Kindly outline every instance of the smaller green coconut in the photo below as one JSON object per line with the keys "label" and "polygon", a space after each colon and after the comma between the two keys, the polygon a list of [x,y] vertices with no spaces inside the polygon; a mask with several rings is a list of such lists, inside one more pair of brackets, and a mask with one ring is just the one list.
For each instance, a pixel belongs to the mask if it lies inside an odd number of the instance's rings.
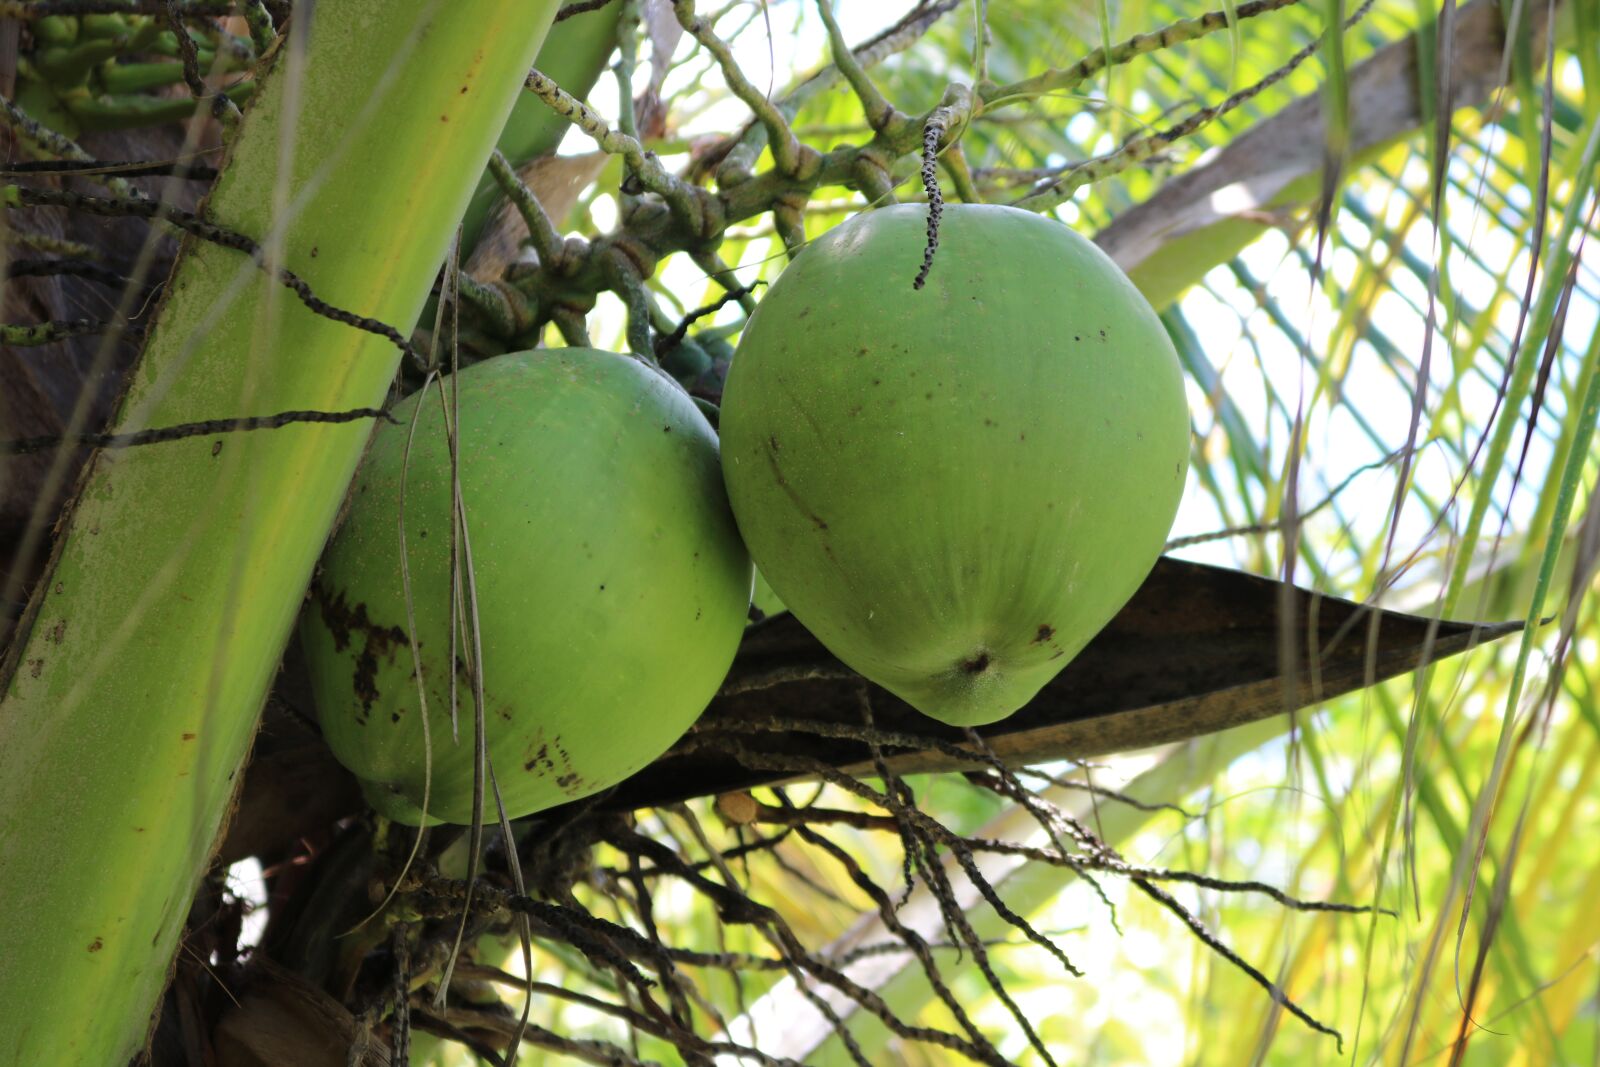
{"label": "smaller green coconut", "polygon": [[1095,245],[1053,220],[1010,208],[962,205],[947,208],[931,275],[921,291],[911,285],[923,255],[927,209],[909,204],[861,214],[812,242],[768,289],[742,335],[726,384],[721,412],[722,458],[731,504],[757,568],[791,612],[845,663],[936,719],[955,725],[991,723],[1022,707],[1107,623],[1138,588],[1161,552],[1184,486],[1189,446],[1187,403],[1178,358],[1158,317],[1119,269]]}
{"label": "smaller green coconut", "polygon": [[[655,759],[693,724],[726,674],[742,634],[751,590],[751,567],[727,506],[720,476],[716,436],[691,399],[674,383],[630,357],[580,348],[502,355],[459,373],[461,491],[467,513],[480,620],[487,745],[509,816],[514,818],[607,788]],[[394,410],[398,425],[381,425],[352,490],[348,515],[329,547],[300,627],[324,734],[335,755],[361,779],[375,808],[403,822],[421,821],[426,773],[423,729],[400,566],[401,472],[416,396]],[[437,387],[418,416],[405,490],[405,535],[432,754],[428,818],[464,824],[472,819],[472,687],[461,648],[450,663],[450,459]],[[453,677],[462,718],[458,740],[452,738],[449,694]]]}

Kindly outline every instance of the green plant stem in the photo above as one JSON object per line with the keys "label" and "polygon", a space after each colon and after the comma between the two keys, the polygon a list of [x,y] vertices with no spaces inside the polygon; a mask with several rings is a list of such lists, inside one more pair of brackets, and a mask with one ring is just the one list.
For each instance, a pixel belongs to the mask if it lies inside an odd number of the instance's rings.
{"label": "green plant stem", "polygon": [[[864,70],[913,45],[946,14],[958,7],[964,0],[940,0],[926,7],[919,7],[900,22],[852,51],[853,60]],[[748,178],[766,142],[766,128],[758,121],[752,121],[738,134],[734,145],[717,168],[719,178],[725,186]],[[842,76],[839,65],[829,64],[802,80],[791,90],[783,95],[776,105],[786,120],[792,120],[804,104],[831,88]]]}
{"label": "green plant stem", "polygon": [[766,94],[749,82],[736,62],[728,45],[716,35],[708,19],[696,15],[694,0],[673,0],[673,7],[680,23],[716,60],[731,91],[754,112],[766,131],[770,149],[779,170],[787,175],[796,175],[801,169],[807,151],[789,127],[787,118],[768,98]]}
{"label": "green plant stem", "polygon": [[[1529,314],[1528,325],[1505,396],[1502,411],[1496,422],[1486,458],[1477,478],[1481,488],[1474,498],[1440,613],[1447,617],[1456,609],[1461,591],[1474,560],[1477,543],[1492,496],[1492,490],[1503,467],[1513,431],[1519,424],[1516,414],[1529,393],[1539,360],[1536,353],[1541,349],[1550,328],[1563,286],[1563,281],[1573,257],[1573,239],[1584,205],[1582,195],[1573,195],[1543,261],[1544,282]],[[1573,172],[1574,190],[1593,189],[1600,152],[1600,123],[1592,127],[1581,160]]]}
{"label": "green plant stem", "polygon": [[633,98],[633,80],[638,58],[638,37],[640,29],[640,12],[637,0],[620,0],[621,17],[618,26],[618,60],[614,67],[618,90],[618,128],[622,133],[635,138],[639,136]]}
{"label": "green plant stem", "polygon": [[849,47],[833,13],[833,0],[817,0],[819,12],[829,35],[830,53],[836,66],[851,86],[862,105],[870,127],[875,131],[884,128],[895,115],[895,109],[872,81]]}
{"label": "green plant stem", "polygon": [[653,155],[634,137],[613,129],[585,103],[572,96],[535,68],[527,76],[526,87],[559,115],[571,122],[593,139],[603,151],[621,156],[646,190],[657,193],[685,218],[695,219],[701,215],[696,190],[671,175]]}
{"label": "green plant stem", "polygon": [[[98,80],[105,92],[113,94],[137,93],[181,83],[184,77],[181,63],[173,61],[148,62],[104,65],[98,73]],[[201,48],[196,55],[202,71],[218,73],[230,73],[241,69],[242,64],[225,56],[220,64],[215,63],[216,53]]]}
{"label": "green plant stem", "polygon": [[561,237],[533,192],[520,181],[513,166],[497,149],[490,157],[489,171],[505,195],[517,209],[529,231],[530,242],[543,263],[558,267],[562,252]]}
{"label": "green plant stem", "polygon": [[[1284,63],[1247,88],[1234,92],[1217,104],[1197,109],[1181,121],[1156,133],[1130,139],[1111,152],[1064,169],[1059,177],[1017,201],[1015,206],[1034,211],[1047,211],[1066,201],[1080,187],[1116,175],[1154,156],[1213,122],[1218,118],[1287,78],[1303,63],[1325,48],[1327,40],[1343,40],[1338,34],[1329,34],[1325,39],[1302,48]],[[1344,24],[1345,30],[1361,19],[1371,8],[1373,0],[1367,0]],[[1342,112],[1336,112],[1348,124],[1347,103]]]}
{"label": "green plant stem", "polygon": [[29,347],[53,344],[72,337],[99,332],[107,328],[106,324],[85,319],[52,321],[30,324],[0,324],[0,343],[9,346]]}
{"label": "green plant stem", "polygon": [[254,46],[259,54],[264,54],[276,37],[276,29],[272,16],[261,0],[246,0],[244,7],[244,14]]}
{"label": "green plant stem", "polygon": [[[197,109],[210,109],[210,99],[198,101],[190,97],[158,97],[141,94],[94,97],[86,96],[66,98],[63,102],[69,114],[86,130],[112,130],[184,121],[194,115]],[[227,89],[223,95],[237,105],[248,101],[256,89],[255,81],[243,81]]]}
{"label": "green plant stem", "polygon": [[[1035,76],[1005,85],[986,84],[979,87],[986,111],[1035,99],[1041,95],[1072,92],[1108,66],[1108,49],[1099,49],[1070,66],[1052,69]],[[1226,11],[1212,11],[1195,18],[1180,20],[1154,32],[1135,35],[1109,48],[1109,65],[1124,64],[1142,55],[1172,47],[1229,28],[1231,15]],[[1297,4],[1303,0],[1256,0],[1237,5],[1235,18],[1255,17]]]}

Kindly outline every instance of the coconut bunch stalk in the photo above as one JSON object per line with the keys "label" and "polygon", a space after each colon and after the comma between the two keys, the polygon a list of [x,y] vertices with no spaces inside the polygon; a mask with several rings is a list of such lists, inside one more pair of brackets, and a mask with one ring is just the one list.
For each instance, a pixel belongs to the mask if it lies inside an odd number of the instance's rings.
{"label": "coconut bunch stalk", "polygon": [[[339,423],[298,422],[102,451],[91,464],[4,666],[0,726],[0,907],[10,918],[0,940],[0,1049],[8,1062],[118,1064],[138,1052],[168,974],[194,890],[210,858],[269,686],[312,573],[373,423],[358,419]],[[307,24],[289,24],[207,204],[206,221],[254,240],[259,257],[190,236],[113,429],[117,432],[293,411],[337,412],[380,405],[452,236],[558,6],[555,0],[323,0]],[[281,267],[302,278],[316,298],[365,321],[362,325],[316,313],[275,277]]]}

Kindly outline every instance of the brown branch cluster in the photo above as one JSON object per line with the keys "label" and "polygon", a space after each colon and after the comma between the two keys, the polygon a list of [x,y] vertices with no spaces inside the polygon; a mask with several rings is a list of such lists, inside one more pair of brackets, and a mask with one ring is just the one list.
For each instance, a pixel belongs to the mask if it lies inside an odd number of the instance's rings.
{"label": "brown branch cluster", "polygon": [[[758,974],[782,973],[833,1027],[851,1060],[863,1067],[873,1061],[852,1035],[850,1017],[868,1014],[898,1037],[982,1065],[1013,1063],[969,1013],[970,996],[955,993],[956,968],[973,966],[1042,1062],[1055,1063],[1051,1051],[1004,981],[994,954],[1043,950],[1073,977],[1079,973],[1054,938],[1011,908],[978,861],[984,855],[1008,855],[1071,869],[1082,879],[1121,878],[1168,911],[1210,950],[1257,982],[1268,996],[1313,1029],[1335,1035],[1213,932],[1163,885],[1179,883],[1214,892],[1258,894],[1285,909],[1358,914],[1362,907],[1299,900],[1270,885],[1130,863],[1010,769],[976,733],[959,743],[879,729],[863,689],[860,726],[773,719],[695,736],[695,742],[764,770],[813,775],[827,783],[798,800],[782,785],[719,799],[714,822],[683,803],[618,815],[597,803],[522,821],[489,842],[476,884],[443,876],[429,863],[392,876],[409,841],[390,840],[367,895],[383,897],[389,877],[402,879],[365,941],[371,947],[348,1003],[362,1041],[385,1041],[397,1052],[417,1029],[462,1042],[490,1062],[503,1062],[515,1034],[530,1045],[592,1063],[631,1065],[645,1061],[627,1042],[561,1034],[523,1020],[491,986],[540,1001],[578,1004],[613,1019],[624,1034],[652,1036],[673,1046],[687,1063],[708,1064],[725,1055],[773,1065],[796,1062],[729,1035],[741,1032],[707,996],[706,976],[714,971],[733,984],[740,1011],[750,1007],[745,983]],[[987,769],[966,774],[968,786],[1026,810],[1041,830],[1041,843],[996,840],[954,831],[919,806],[915,790],[890,768],[889,759],[907,749],[942,746]],[[840,950],[808,944],[786,917],[794,902],[768,898],[775,874],[797,881],[845,916],[863,910],[880,920],[882,938]],[[921,972],[955,1024],[947,1029],[904,1017],[853,973],[857,962],[897,954]],[[744,739],[808,729],[851,738],[873,751],[873,779],[844,773],[809,758],[776,756]],[[521,920],[539,944],[569,959],[568,975],[559,984],[516,977],[479,951],[509,938]],[[695,943],[656,906],[670,885],[688,890],[715,919],[714,944]],[[1012,937],[981,937],[958,879],[973,887],[1011,929]],[[938,928],[919,927],[903,909],[911,892],[926,893],[937,906]],[[430,830],[424,855],[436,858],[460,838],[459,830]],[[454,969],[445,968],[465,908],[466,949]],[[1102,803],[1132,802],[1110,790],[1099,791]],[[527,874],[525,892],[514,885],[513,866]],[[896,841],[896,855],[866,837]],[[435,997],[440,980],[451,983],[449,998]]]}
{"label": "brown branch cluster", "polygon": [[[685,251],[731,292],[738,284],[715,255],[729,228],[767,214],[791,256],[804,247],[806,205],[825,188],[852,189],[873,204],[892,201],[895,187],[916,172],[906,166],[921,161],[931,216],[927,256],[916,281],[919,288],[937,253],[937,213],[942,201],[932,172],[936,155],[948,152],[947,166],[966,200],[977,196],[959,149],[960,135],[983,112],[1070,89],[1105,68],[1224,29],[1232,19],[1254,18],[1292,5],[1299,0],[1260,0],[1185,20],[1093,53],[1079,62],[1012,85],[950,86],[938,104],[919,115],[902,112],[870,77],[868,68],[923,36],[954,4],[921,2],[897,25],[854,49],[845,44],[831,10],[832,0],[815,0],[831,39],[832,61],[826,76],[813,77],[775,101],[744,75],[714,23],[692,0],[674,0],[673,11],[689,38],[711,58],[728,88],[753,114],[752,124],[675,175],[641,141],[610,124],[539,71],[530,72],[526,88],[590,136],[602,151],[621,157],[626,170],[622,218],[613,232],[561,242],[530,189],[518,188],[515,174],[497,175],[526,220],[540,262],[530,270],[523,264],[504,283],[518,290],[531,316],[509,324],[504,315],[485,307],[474,324],[500,350],[536,345],[547,322],[575,333],[569,316],[586,314],[600,292],[615,292],[628,310],[630,348],[649,360],[659,346],[652,334],[653,306],[646,285],[664,258]],[[800,105],[824,84],[845,81],[863,108],[871,135],[863,142],[819,151],[798,138],[792,123]],[[1145,139],[1073,173],[1071,186],[1056,180],[1018,203],[1044,211],[1082,182],[1110,177],[1249,98],[1253,91],[1206,110],[1161,138]],[[770,166],[758,172],[754,165],[762,148],[770,150]],[[1254,88],[1258,92],[1286,74],[1286,69]]]}

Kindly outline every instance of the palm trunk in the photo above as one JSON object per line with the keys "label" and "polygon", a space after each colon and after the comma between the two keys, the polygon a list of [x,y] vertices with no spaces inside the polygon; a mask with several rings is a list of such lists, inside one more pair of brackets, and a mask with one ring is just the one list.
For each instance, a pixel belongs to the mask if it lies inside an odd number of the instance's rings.
{"label": "palm trunk", "polygon": [[[140,1047],[302,595],[371,427],[364,421],[201,437],[104,453],[93,461],[12,649],[0,711],[0,911],[10,917],[0,938],[0,1055],[18,1063],[125,1063]],[[307,26],[293,27],[242,126],[206,214],[211,222],[249,236],[329,303],[408,332],[557,6],[556,0],[322,0]],[[379,404],[400,356],[390,340],[315,313],[238,251],[192,240],[185,249],[121,413],[118,430],[304,409],[338,410]]]}

